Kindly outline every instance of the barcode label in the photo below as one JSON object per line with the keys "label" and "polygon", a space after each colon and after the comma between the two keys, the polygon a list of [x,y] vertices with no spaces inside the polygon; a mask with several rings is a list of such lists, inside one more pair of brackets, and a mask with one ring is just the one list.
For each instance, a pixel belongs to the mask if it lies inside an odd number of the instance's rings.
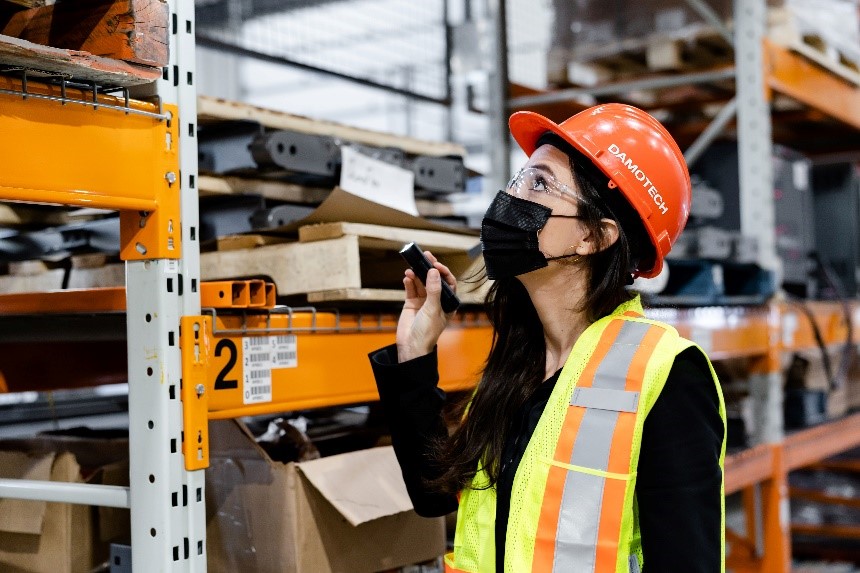
{"label": "barcode label", "polygon": [[271,368],[268,366],[264,368],[246,369],[244,379],[244,386],[243,401],[245,404],[258,403],[266,403],[272,401],[272,389]]}
{"label": "barcode label", "polygon": [[298,366],[297,353],[297,337],[293,334],[273,337],[274,347],[272,365],[273,368],[295,368]]}
{"label": "barcode label", "polygon": [[272,401],[272,357],[274,346],[270,336],[251,336],[242,338],[244,375],[243,400],[245,404],[260,403],[267,403]]}
{"label": "barcode label", "polygon": [[271,336],[250,336],[242,338],[243,394],[244,404],[271,402],[273,398],[272,379],[272,370],[276,368],[294,368],[298,367],[297,339],[295,335],[276,335]]}
{"label": "barcode label", "polygon": [[258,352],[256,353],[251,353],[248,358],[250,362],[265,363],[271,359],[271,352]]}

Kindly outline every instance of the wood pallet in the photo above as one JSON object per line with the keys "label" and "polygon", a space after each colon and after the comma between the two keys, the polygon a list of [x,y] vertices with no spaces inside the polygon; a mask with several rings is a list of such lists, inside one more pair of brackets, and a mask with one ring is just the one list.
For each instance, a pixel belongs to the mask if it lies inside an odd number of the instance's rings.
{"label": "wood pallet", "polygon": [[443,156],[456,156],[461,157],[465,155],[465,148],[458,144],[443,142],[431,142],[403,136],[364,129],[263,108],[243,103],[205,96],[198,96],[198,122],[203,125],[220,121],[243,120],[255,121],[268,128],[287,130],[316,135],[332,136],[338,139],[372,146],[397,148],[414,155]]}
{"label": "wood pallet", "polygon": [[[713,27],[703,24],[694,24],[669,33],[656,34],[649,37],[628,39],[606,44],[578,46],[575,51],[573,66],[583,66],[601,82],[626,79],[651,73],[672,72],[686,72],[733,64],[734,57],[733,46]],[[817,32],[801,25],[790,9],[782,7],[768,9],[768,38],[775,43],[795,51],[855,85],[860,85],[860,49],[852,50],[834,45],[828,41],[826,34]]]}
{"label": "wood pallet", "polygon": [[650,73],[671,71],[680,72],[731,64],[733,56],[732,46],[713,28],[705,25],[694,25],[669,34],[661,34],[643,38],[628,39],[608,44],[578,47],[574,55],[578,65],[584,65],[601,81],[621,80]]}
{"label": "wood pallet", "polygon": [[168,64],[168,33],[169,9],[165,0],[69,0],[56,4],[46,5],[29,0],[16,0],[16,4],[33,5],[28,9],[10,12],[6,3],[0,13],[0,65],[38,70],[59,74],[79,80],[93,81],[100,85],[128,87],[151,82],[162,76],[162,68]]}
{"label": "wood pallet", "polygon": [[[472,276],[481,268],[481,259],[473,260],[470,256],[479,244],[477,236],[353,223],[326,223],[300,227],[298,241],[288,242],[283,237],[244,235],[219,239],[218,250],[201,254],[201,279],[205,281],[256,278],[264,277],[276,284],[278,295],[292,301],[298,298],[310,303],[333,302],[390,302],[403,300],[402,276],[406,266],[397,252],[405,243],[413,241],[437,255],[461,279]],[[125,266],[121,263],[111,263],[103,256],[74,256],[71,269],[53,268],[39,261],[11,264],[10,274],[0,276],[0,293],[42,292],[62,289],[68,271],[68,288],[116,287],[125,285]],[[473,288],[461,282],[460,295],[464,303],[481,304],[488,285]]]}
{"label": "wood pallet", "polygon": [[[306,295],[309,303],[357,301],[403,301],[402,277],[405,264],[396,252],[407,242],[414,241],[438,255],[460,279],[474,273],[475,264],[467,254],[479,244],[476,237],[446,233],[351,223],[328,223],[299,228],[299,242],[269,245],[257,248],[205,253],[201,256],[201,280],[217,280],[243,277],[266,277],[277,285],[279,296]],[[461,299],[468,303],[481,303],[485,294],[483,289],[474,291],[461,287]]]}
{"label": "wood pallet", "polygon": [[55,264],[50,264],[39,261],[29,261],[21,263],[9,263],[8,274],[0,275],[0,293],[44,292],[63,289],[66,282],[68,288],[88,288],[125,286],[125,264],[112,262],[116,259],[104,255],[96,254],[94,255],[78,255],[71,258],[70,268],[62,268]]}
{"label": "wood pallet", "polygon": [[787,8],[775,8],[768,11],[768,36],[770,40],[795,52],[800,54],[838,76],[860,87],[860,48],[850,49],[836,45],[829,41],[827,35],[800,25],[800,24]]}

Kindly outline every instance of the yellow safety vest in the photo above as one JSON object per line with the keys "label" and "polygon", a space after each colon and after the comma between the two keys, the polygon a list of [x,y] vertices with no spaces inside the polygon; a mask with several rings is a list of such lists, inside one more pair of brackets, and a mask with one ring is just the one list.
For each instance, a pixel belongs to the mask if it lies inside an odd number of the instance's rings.
{"label": "yellow safety vest", "polygon": [[[643,562],[635,490],[643,424],[664,386],[677,354],[696,344],[680,337],[674,327],[644,318],[638,296],[588,327],[573,347],[516,472],[512,490],[506,540],[504,573],[640,573]],[[453,552],[445,557],[446,573],[495,573],[495,543],[496,489],[481,487],[489,482],[486,473],[480,469],[471,486],[461,493]],[[725,406],[717,375],[710,369],[718,392],[720,415],[726,428]],[[725,460],[725,430],[720,459],[721,470]],[[725,528],[725,509],[722,501],[722,532]],[[720,542],[725,555],[724,533]]]}

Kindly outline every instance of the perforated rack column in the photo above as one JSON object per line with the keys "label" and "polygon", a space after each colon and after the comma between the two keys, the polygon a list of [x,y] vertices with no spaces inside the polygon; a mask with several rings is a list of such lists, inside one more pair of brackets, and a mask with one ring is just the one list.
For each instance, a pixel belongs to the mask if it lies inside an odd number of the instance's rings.
{"label": "perforated rack column", "polygon": [[186,471],[182,450],[182,404],[180,399],[181,369],[179,342],[180,317],[200,313],[199,283],[198,200],[195,181],[197,175],[194,0],[170,0],[170,61],[157,85],[157,93],[165,105],[175,104],[180,112],[172,120],[178,137],[179,167],[176,173],[165,175],[172,180],[171,189],[179,195],[180,215],[174,231],[181,234],[182,257],[127,262],[127,307],[129,376],[130,470],[132,534],[132,567],[134,571],[206,571],[204,471]]}

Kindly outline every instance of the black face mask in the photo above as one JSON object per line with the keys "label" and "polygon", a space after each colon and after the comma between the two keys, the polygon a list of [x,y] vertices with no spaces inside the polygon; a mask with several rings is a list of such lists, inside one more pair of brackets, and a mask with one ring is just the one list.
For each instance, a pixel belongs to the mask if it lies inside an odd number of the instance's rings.
{"label": "black face mask", "polygon": [[543,229],[550,217],[580,218],[574,215],[553,215],[550,208],[500,191],[489,207],[482,221],[481,240],[485,265],[489,279],[494,280],[515,277],[548,266],[548,261],[576,256],[575,254],[552,257],[547,257],[539,250],[538,233]]}

